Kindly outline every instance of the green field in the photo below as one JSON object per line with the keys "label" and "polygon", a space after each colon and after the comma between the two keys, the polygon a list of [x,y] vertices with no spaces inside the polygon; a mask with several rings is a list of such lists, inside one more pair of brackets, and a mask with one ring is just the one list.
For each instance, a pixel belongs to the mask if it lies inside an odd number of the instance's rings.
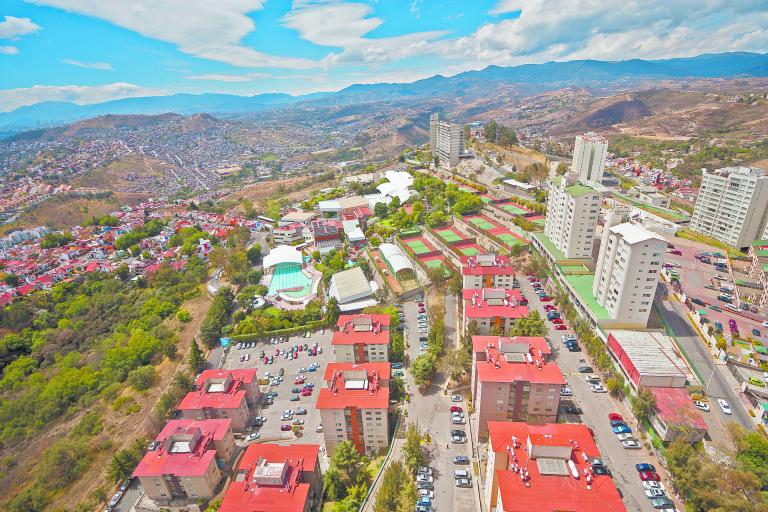
{"label": "green field", "polygon": [[470,222],[479,228],[485,230],[489,230],[494,228],[495,226],[483,218],[479,217],[469,218]]}
{"label": "green field", "polygon": [[444,240],[448,242],[453,242],[461,240],[462,238],[452,230],[448,229],[442,230],[435,230],[435,234],[436,233]]}
{"label": "green field", "polygon": [[468,256],[472,256],[477,255],[479,251],[474,247],[467,247],[465,248],[459,249],[459,250],[463,255]]}
{"label": "green field", "polygon": [[481,196],[480,198],[483,203],[487,204],[492,203],[493,200],[490,198],[486,196]]}
{"label": "green field", "polygon": [[528,213],[527,211],[523,209],[513,205],[501,205],[501,208],[505,211],[512,214],[522,215]]}
{"label": "green field", "polygon": [[520,245],[525,243],[512,235],[507,233],[496,235],[496,236],[505,243],[510,246]]}
{"label": "green field", "polygon": [[408,240],[404,242],[408,245],[408,247],[415,253],[413,254],[419,255],[431,252],[431,250],[420,240]]}

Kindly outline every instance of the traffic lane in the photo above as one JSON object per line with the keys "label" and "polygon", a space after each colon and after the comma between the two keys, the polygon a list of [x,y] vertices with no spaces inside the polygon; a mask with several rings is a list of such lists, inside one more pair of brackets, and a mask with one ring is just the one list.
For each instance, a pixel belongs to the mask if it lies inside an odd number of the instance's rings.
{"label": "traffic lane", "polygon": [[737,393],[729,384],[721,372],[729,370],[721,365],[715,365],[709,351],[687,319],[682,305],[674,301],[664,301],[660,309],[666,323],[675,335],[703,380],[707,395],[714,399],[723,398],[731,405],[732,415],[725,415],[717,404],[711,407],[723,423],[734,420],[745,428],[752,429],[754,425],[744,407]]}

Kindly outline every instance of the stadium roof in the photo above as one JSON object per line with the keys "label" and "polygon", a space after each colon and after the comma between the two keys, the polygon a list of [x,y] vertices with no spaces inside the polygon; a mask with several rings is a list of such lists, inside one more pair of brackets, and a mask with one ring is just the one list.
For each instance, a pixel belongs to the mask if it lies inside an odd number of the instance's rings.
{"label": "stadium roof", "polygon": [[329,288],[329,294],[336,299],[341,304],[361,299],[372,295],[373,291],[369,282],[364,273],[360,267],[354,267],[354,268],[337,273],[332,276]]}
{"label": "stadium roof", "polygon": [[405,269],[413,271],[415,270],[409,259],[405,256],[400,248],[393,244],[388,243],[384,243],[379,246],[380,251],[395,272],[398,272]]}
{"label": "stadium roof", "polygon": [[284,245],[280,245],[271,250],[263,259],[263,266],[265,269],[281,263],[292,263],[303,264],[303,258],[302,253],[292,246]]}

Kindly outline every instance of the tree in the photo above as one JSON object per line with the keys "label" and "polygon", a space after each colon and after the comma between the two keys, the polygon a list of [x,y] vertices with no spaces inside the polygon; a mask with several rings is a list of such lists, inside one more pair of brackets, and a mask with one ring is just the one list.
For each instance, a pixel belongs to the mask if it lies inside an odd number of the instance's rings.
{"label": "tree", "polygon": [[455,349],[447,353],[446,362],[450,372],[450,377],[455,381],[459,381],[465,373],[471,369],[471,356],[464,350]]}
{"label": "tree", "polygon": [[394,362],[402,362],[404,358],[404,353],[405,351],[403,335],[398,332],[394,332],[391,337],[391,344],[390,359]]}
{"label": "tree", "polygon": [[107,468],[107,476],[113,482],[117,483],[130,477],[138,463],[144,455],[147,444],[147,440],[143,438],[138,438],[129,447],[117,451],[113,456]]}
{"label": "tree", "polygon": [[177,311],[176,315],[176,319],[180,322],[183,323],[187,323],[191,320],[191,316],[188,310],[184,309],[185,308],[181,308]]}
{"label": "tree", "polygon": [[190,349],[188,360],[188,364],[190,372],[195,375],[201,372],[206,366],[206,361],[204,356],[196,340],[193,339]]}
{"label": "tree", "polygon": [[437,357],[430,352],[428,352],[417,357],[412,363],[410,369],[416,384],[420,387],[424,387],[432,378],[437,368]]}
{"label": "tree", "polygon": [[436,267],[430,267],[427,272],[427,275],[430,281],[436,286],[438,290],[442,291],[444,285],[450,276],[446,274],[444,267],[440,266]]}
{"label": "tree", "polygon": [[119,266],[118,267],[115,272],[117,277],[122,280],[124,281],[129,277],[130,273],[129,268],[127,264],[124,263]]}
{"label": "tree", "polygon": [[648,419],[653,414],[655,406],[655,397],[651,391],[644,388],[640,388],[637,394],[632,397],[630,401],[631,403],[631,408],[633,413],[639,422],[642,422]]}
{"label": "tree", "polygon": [[127,383],[137,391],[142,391],[150,388],[154,383],[157,376],[155,368],[149,364],[135,369],[129,372],[127,380]]}
{"label": "tree", "polygon": [[374,505],[374,512],[391,512],[397,509],[397,505],[399,501],[401,492],[403,485],[411,479],[404,468],[402,462],[398,461],[393,461],[384,472]]}
{"label": "tree", "polygon": [[548,331],[547,328],[546,323],[539,315],[538,311],[531,311],[528,316],[517,319],[512,327],[510,334],[512,336],[547,336]]}
{"label": "tree", "polygon": [[388,209],[386,204],[382,202],[377,202],[374,207],[374,212],[377,217],[381,219],[385,219],[387,217],[388,213]]}
{"label": "tree", "polygon": [[416,486],[413,480],[408,480],[403,485],[397,506],[396,512],[411,512],[419,496]]}
{"label": "tree", "polygon": [[421,446],[422,434],[417,424],[410,423],[407,428],[402,449],[403,453],[403,460],[405,468],[414,476],[418,468],[424,465],[425,459],[425,454]]}
{"label": "tree", "polygon": [[347,495],[349,489],[364,477],[363,468],[367,462],[366,458],[356,450],[355,446],[349,441],[343,441],[336,446],[330,460],[329,474],[332,470],[337,474],[333,475],[334,481],[330,484],[335,487],[335,499],[340,499]]}
{"label": "tree", "polygon": [[568,169],[567,165],[563,162],[562,162],[560,163],[559,163],[556,169],[556,174],[560,176],[565,175]]}
{"label": "tree", "polygon": [[247,258],[250,263],[255,265],[261,260],[262,256],[262,249],[261,245],[257,243],[248,249],[246,254]]}
{"label": "tree", "polygon": [[447,219],[445,213],[439,210],[436,210],[429,213],[426,217],[425,222],[428,227],[432,228],[440,226],[446,223]]}
{"label": "tree", "polygon": [[367,484],[363,482],[359,484],[352,486],[349,490],[347,495],[339,502],[334,507],[334,512],[358,512],[364,501],[367,494]]}
{"label": "tree", "polygon": [[331,326],[335,326],[338,320],[340,314],[340,310],[339,305],[337,299],[331,297],[326,304],[328,324]]}

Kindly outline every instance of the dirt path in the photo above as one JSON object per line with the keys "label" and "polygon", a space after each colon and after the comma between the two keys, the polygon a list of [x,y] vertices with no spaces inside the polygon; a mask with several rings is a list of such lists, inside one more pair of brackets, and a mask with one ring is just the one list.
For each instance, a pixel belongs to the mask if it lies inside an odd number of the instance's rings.
{"label": "dirt path", "polygon": [[[166,359],[156,367],[157,373],[156,385],[143,394],[131,390],[124,390],[122,395],[132,396],[141,409],[133,414],[126,414],[124,410],[114,411],[107,406],[103,417],[104,429],[91,443],[96,448],[111,439],[111,445],[107,449],[96,451],[90,466],[80,479],[65,490],[48,506],[46,510],[57,510],[71,507],[75,504],[87,499],[89,495],[100,487],[106,488],[108,492],[114,487],[106,478],[106,468],[114,453],[120,449],[128,446],[132,441],[141,436],[150,437],[154,435],[159,427],[153,424],[152,415],[154,407],[158,399],[170,386],[177,371],[186,370],[187,355],[193,338],[197,333],[211,303],[211,297],[203,291],[203,295],[187,302],[182,306],[190,312],[193,320],[182,326],[174,319],[167,322],[174,328],[182,328],[178,331],[177,356],[173,361]],[[69,428],[58,428],[56,438],[60,437],[79,421],[81,414],[66,424]],[[24,460],[38,460],[32,453]],[[47,443],[39,449],[46,447]]]}

